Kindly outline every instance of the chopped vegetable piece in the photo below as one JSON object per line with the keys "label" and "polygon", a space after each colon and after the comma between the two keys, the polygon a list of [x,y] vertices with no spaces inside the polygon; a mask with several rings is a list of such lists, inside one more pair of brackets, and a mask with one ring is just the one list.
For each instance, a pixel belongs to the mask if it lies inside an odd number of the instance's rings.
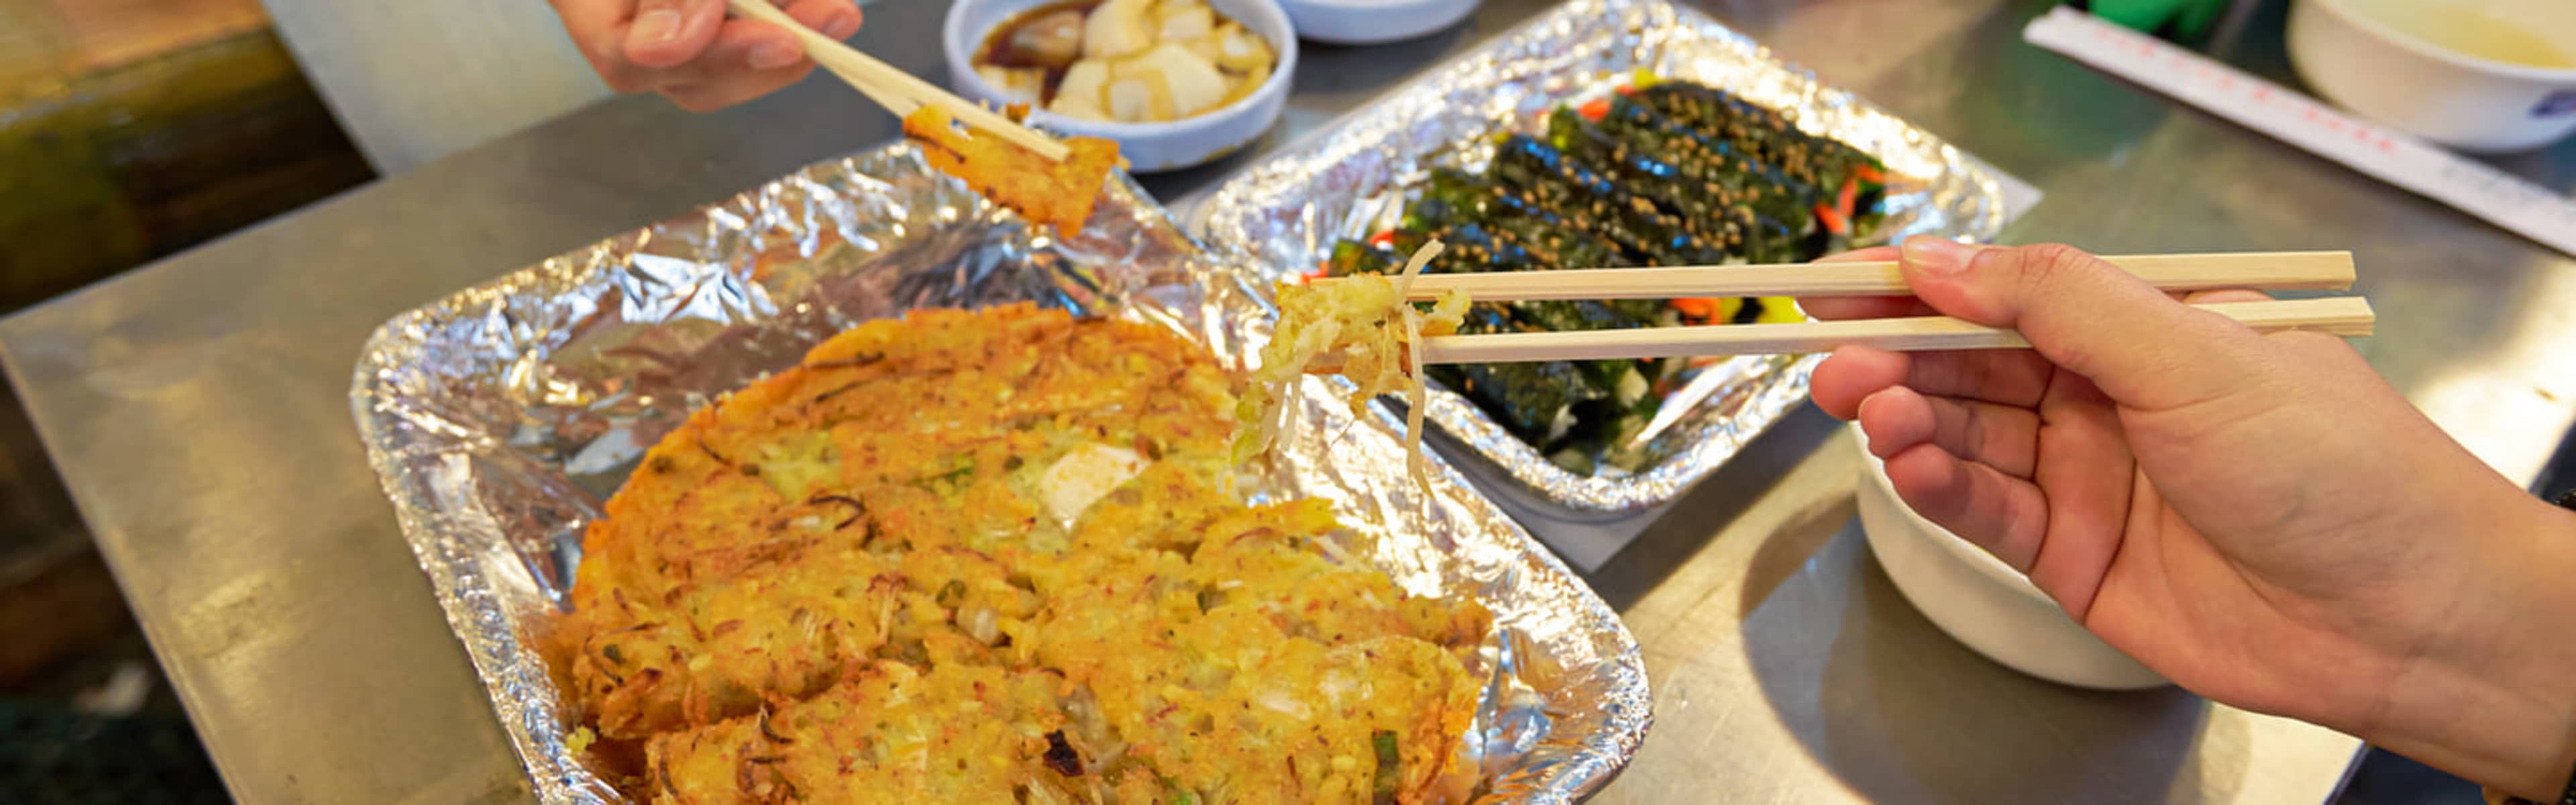
{"label": "chopped vegetable piece", "polygon": [[1224,53],[1224,43],[1229,35],[1229,29],[1236,27],[1231,21],[1219,24],[1212,32],[1185,40],[1181,43],[1197,54],[1213,63],[1221,61]]}
{"label": "chopped vegetable piece", "polygon": [[1371,735],[1376,757],[1376,772],[1372,788],[1373,802],[1379,805],[1391,805],[1396,802],[1402,784],[1401,759],[1397,735],[1391,730],[1378,730]]}
{"label": "chopped vegetable piece", "polygon": [[1037,103],[1044,90],[1045,70],[1032,68],[1008,68],[990,65],[976,67],[980,77],[1000,91],[1004,97],[1015,103]]}
{"label": "chopped vegetable piece", "polygon": [[1176,779],[1166,776],[1161,779],[1165,792],[1165,797],[1169,805],[1198,805],[1199,799],[1195,793],[1182,786]]}
{"label": "chopped vegetable piece", "polygon": [[1826,230],[1836,235],[1848,235],[1851,230],[1848,220],[1839,212],[1828,204],[1818,203],[1813,211]]}
{"label": "chopped vegetable piece", "polygon": [[1230,28],[1225,38],[1220,42],[1217,63],[1223,69],[1238,71],[1247,71],[1259,66],[1268,65],[1274,63],[1274,56],[1269,41],[1238,25]]}
{"label": "chopped vegetable piece", "polygon": [[1081,56],[1085,18],[1084,12],[1074,9],[1064,9],[1046,13],[1013,28],[1007,40],[1011,55],[1025,64],[1015,65],[1043,68],[1059,68],[1072,63]]}
{"label": "chopped vegetable piece", "polygon": [[1047,110],[1054,114],[1077,119],[1105,122],[1112,120],[1108,113],[1089,98],[1068,93],[1060,94],[1048,105]]}
{"label": "chopped vegetable piece", "polygon": [[1228,91],[1226,78],[1215,66],[1177,42],[1166,42],[1133,59],[1131,69],[1138,74],[1158,79],[1168,94],[1172,118],[1190,115],[1213,108],[1225,98]]}
{"label": "chopped vegetable piece", "polygon": [[1173,2],[1167,0],[1157,6],[1155,10],[1159,28],[1158,36],[1165,43],[1178,42],[1204,36],[1214,31],[1215,14],[1206,4],[1194,2]]}
{"label": "chopped vegetable piece", "polygon": [[1226,95],[1216,106],[1220,107],[1229,106],[1251,96],[1270,80],[1272,67],[1264,63],[1239,76],[1229,76],[1227,80],[1231,83]]}
{"label": "chopped vegetable piece", "polygon": [[1066,71],[1057,85],[1055,99],[1061,100],[1069,96],[1078,98],[1089,107],[1103,110],[1107,109],[1106,88],[1111,76],[1109,61],[1098,59],[1087,59],[1073,63]]}
{"label": "chopped vegetable piece", "polygon": [[1141,52],[1155,46],[1155,30],[1148,18],[1154,0],[1107,0],[1092,11],[1086,20],[1082,45],[1084,58],[1116,58]]}
{"label": "chopped vegetable piece", "polygon": [[1172,106],[1169,96],[1160,83],[1140,76],[1114,80],[1107,86],[1106,95],[1112,119],[1121,122],[1147,122],[1170,119]]}

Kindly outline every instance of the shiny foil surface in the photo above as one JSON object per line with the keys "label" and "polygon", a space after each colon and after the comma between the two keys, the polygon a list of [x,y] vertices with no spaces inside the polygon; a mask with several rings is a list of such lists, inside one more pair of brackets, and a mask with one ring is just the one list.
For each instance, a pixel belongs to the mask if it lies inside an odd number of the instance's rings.
{"label": "shiny foil surface", "polygon": [[[1884,161],[1890,174],[1885,220],[1863,245],[1925,233],[1982,241],[1997,233],[2008,216],[2001,182],[1983,163],[1850,93],[1821,86],[1812,74],[1776,60],[1764,47],[1695,11],[1655,0],[1574,0],[1425,75],[1231,179],[1194,210],[1193,228],[1209,241],[1248,249],[1265,282],[1283,281],[1320,264],[1338,240],[1363,238],[1393,226],[1434,167],[1481,168],[1500,133],[1541,131],[1546,112],[1604,94],[1642,69],[1659,77],[1715,87],[1792,116],[1809,133],[1843,141]],[[1460,394],[1435,389],[1427,418],[1545,499],[1576,511],[1627,511],[1662,503],[1679,495],[1804,400],[1814,356],[1740,356],[1706,368],[1666,400],[1668,425],[1648,430],[1644,462],[1633,474],[1603,465],[1600,475],[1580,475],[1559,467]]]}
{"label": "shiny foil surface", "polygon": [[[353,379],[351,410],[405,534],[545,802],[619,802],[621,795],[581,765],[565,740],[574,727],[531,637],[570,585],[583,531],[650,445],[708,400],[797,361],[806,348],[853,324],[919,307],[974,307],[1021,300],[1162,324],[1195,340],[1238,369],[1267,338],[1272,316],[1243,257],[1200,248],[1131,182],[1113,182],[1085,233],[1069,241],[1038,234],[923,162],[914,146],[898,144],[812,167],[705,209],[557,257],[392,319],[367,344]],[[1401,422],[1381,410],[1356,423],[1325,381],[1307,378],[1290,429],[1268,464],[1247,468],[1243,486],[1255,497],[1308,496],[1330,499],[1351,529],[1378,537],[1369,560],[1413,593],[1476,596],[1498,620],[1475,671],[1488,680],[1467,749],[1483,770],[1489,801],[1572,802],[1604,783],[1634,752],[1652,718],[1639,648],[1614,611],[1444,462],[1426,491],[1406,476]]]}

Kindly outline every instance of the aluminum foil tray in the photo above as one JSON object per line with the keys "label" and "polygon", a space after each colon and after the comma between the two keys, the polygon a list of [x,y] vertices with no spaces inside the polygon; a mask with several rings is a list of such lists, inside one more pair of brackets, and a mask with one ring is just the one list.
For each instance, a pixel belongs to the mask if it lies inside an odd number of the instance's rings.
{"label": "aluminum foil tray", "polygon": [[[392,319],[367,343],[353,379],[351,410],[402,527],[544,801],[618,802],[620,795],[581,765],[564,741],[571,725],[527,630],[565,599],[584,528],[650,445],[711,397],[795,362],[809,346],[858,322],[927,306],[973,307],[1020,300],[1164,324],[1239,367],[1267,337],[1272,315],[1238,261],[1198,247],[1132,182],[1113,183],[1087,231],[1071,241],[1044,237],[926,165],[912,145],[901,144],[817,165],[700,211],[565,254]],[[1493,801],[1572,802],[1604,783],[1633,754],[1651,719],[1639,648],[1614,611],[1444,463],[1426,490],[1407,478],[1399,422],[1382,415],[1356,423],[1325,382],[1309,379],[1274,461],[1250,471],[1255,496],[1308,495],[1332,500],[1346,524],[1380,537],[1368,559],[1415,593],[1477,596],[1498,620],[1476,670],[1489,678],[1469,745]]]}
{"label": "aluminum foil tray", "polygon": [[[1889,242],[1915,233],[1977,240],[1991,239],[2008,217],[2002,184],[1982,162],[1849,93],[1824,87],[1810,73],[1781,62],[1762,46],[1695,11],[1654,0],[1574,0],[1391,92],[1232,178],[1194,209],[1192,228],[1208,240],[1251,251],[1265,284],[1316,267],[1339,239],[1364,237],[1392,226],[1433,167],[1479,167],[1490,158],[1496,134],[1540,129],[1540,116],[1558,107],[1599,96],[1643,68],[1662,78],[1701,83],[1793,115],[1803,130],[1850,144],[1886,162],[1890,173],[1886,219],[1869,242]],[[1744,356],[1708,367],[1668,396],[1662,426],[1648,428],[1647,462],[1636,471],[1578,475],[1557,466],[1458,393],[1435,389],[1427,418],[1548,502],[1579,511],[1621,512],[1650,507],[1678,496],[1803,401],[1814,357]]]}

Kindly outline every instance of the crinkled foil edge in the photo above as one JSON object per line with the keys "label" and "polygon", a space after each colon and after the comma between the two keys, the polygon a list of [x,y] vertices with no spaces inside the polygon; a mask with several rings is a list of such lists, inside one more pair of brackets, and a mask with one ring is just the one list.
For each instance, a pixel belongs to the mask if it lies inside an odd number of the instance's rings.
{"label": "crinkled foil edge", "polygon": [[[1575,0],[1538,17],[1382,97],[1235,176],[1193,209],[1193,229],[1206,239],[1249,249],[1268,282],[1286,281],[1320,263],[1337,239],[1363,237],[1399,214],[1404,191],[1427,180],[1430,167],[1480,163],[1490,137],[1569,101],[1600,93],[1640,68],[1717,87],[1794,116],[1810,132],[1847,142],[1887,162],[1892,176],[1888,217],[1871,242],[1890,242],[1915,233],[1984,241],[1998,233],[2008,216],[2001,182],[1981,161],[1854,95],[1822,85],[1811,72],[1783,63],[1765,48],[1696,11],[1656,0]],[[1651,443],[1650,462],[1637,473],[1576,474],[1556,465],[1458,393],[1436,388],[1426,416],[1481,457],[1548,501],[1575,511],[1624,512],[1668,502],[1719,467],[1802,401],[1815,356],[1744,356],[1713,368],[1730,377]]]}
{"label": "crinkled foil edge", "polygon": [[[350,409],[401,527],[544,802],[611,803],[624,797],[582,765],[567,743],[568,711],[532,637],[569,586],[583,528],[647,446],[692,407],[798,358],[806,347],[858,321],[928,305],[968,306],[1022,300],[1161,323],[1198,341],[1238,369],[1267,337],[1272,312],[1248,282],[1242,254],[1208,250],[1186,237],[1132,181],[1116,183],[1084,236],[1065,243],[1036,234],[922,163],[912,145],[900,144],[820,163],[691,214],[605,240],[394,317],[370,338],[353,373]],[[1270,463],[1247,477],[1256,495],[1322,496],[1373,549],[1367,558],[1416,594],[1473,595],[1495,612],[1498,626],[1478,661],[1487,681],[1467,749],[1484,773],[1487,801],[1572,802],[1601,786],[1634,754],[1652,719],[1640,649],[1614,610],[1437,456],[1428,496],[1406,476],[1400,421],[1378,408],[1357,422],[1329,383],[1309,378],[1296,398],[1295,422]]]}

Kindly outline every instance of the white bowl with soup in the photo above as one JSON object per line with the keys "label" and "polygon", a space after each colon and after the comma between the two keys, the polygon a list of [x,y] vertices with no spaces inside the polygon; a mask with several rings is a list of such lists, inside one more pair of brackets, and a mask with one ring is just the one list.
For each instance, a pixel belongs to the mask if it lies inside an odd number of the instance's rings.
{"label": "white bowl with soup", "polygon": [[2433,142],[2479,152],[2515,152],[2544,146],[2576,132],[2576,0],[2295,0],[2287,29],[2288,53],[2300,77],[2326,99],[2360,114]]}
{"label": "white bowl with soup", "polygon": [[1181,169],[1209,162],[1258,141],[1282,113],[1297,56],[1296,37],[1277,0],[959,0],[949,11],[943,30],[950,80],[962,96],[1001,105],[1026,102],[1032,109],[1029,122],[1053,131],[1113,140],[1136,173]]}

